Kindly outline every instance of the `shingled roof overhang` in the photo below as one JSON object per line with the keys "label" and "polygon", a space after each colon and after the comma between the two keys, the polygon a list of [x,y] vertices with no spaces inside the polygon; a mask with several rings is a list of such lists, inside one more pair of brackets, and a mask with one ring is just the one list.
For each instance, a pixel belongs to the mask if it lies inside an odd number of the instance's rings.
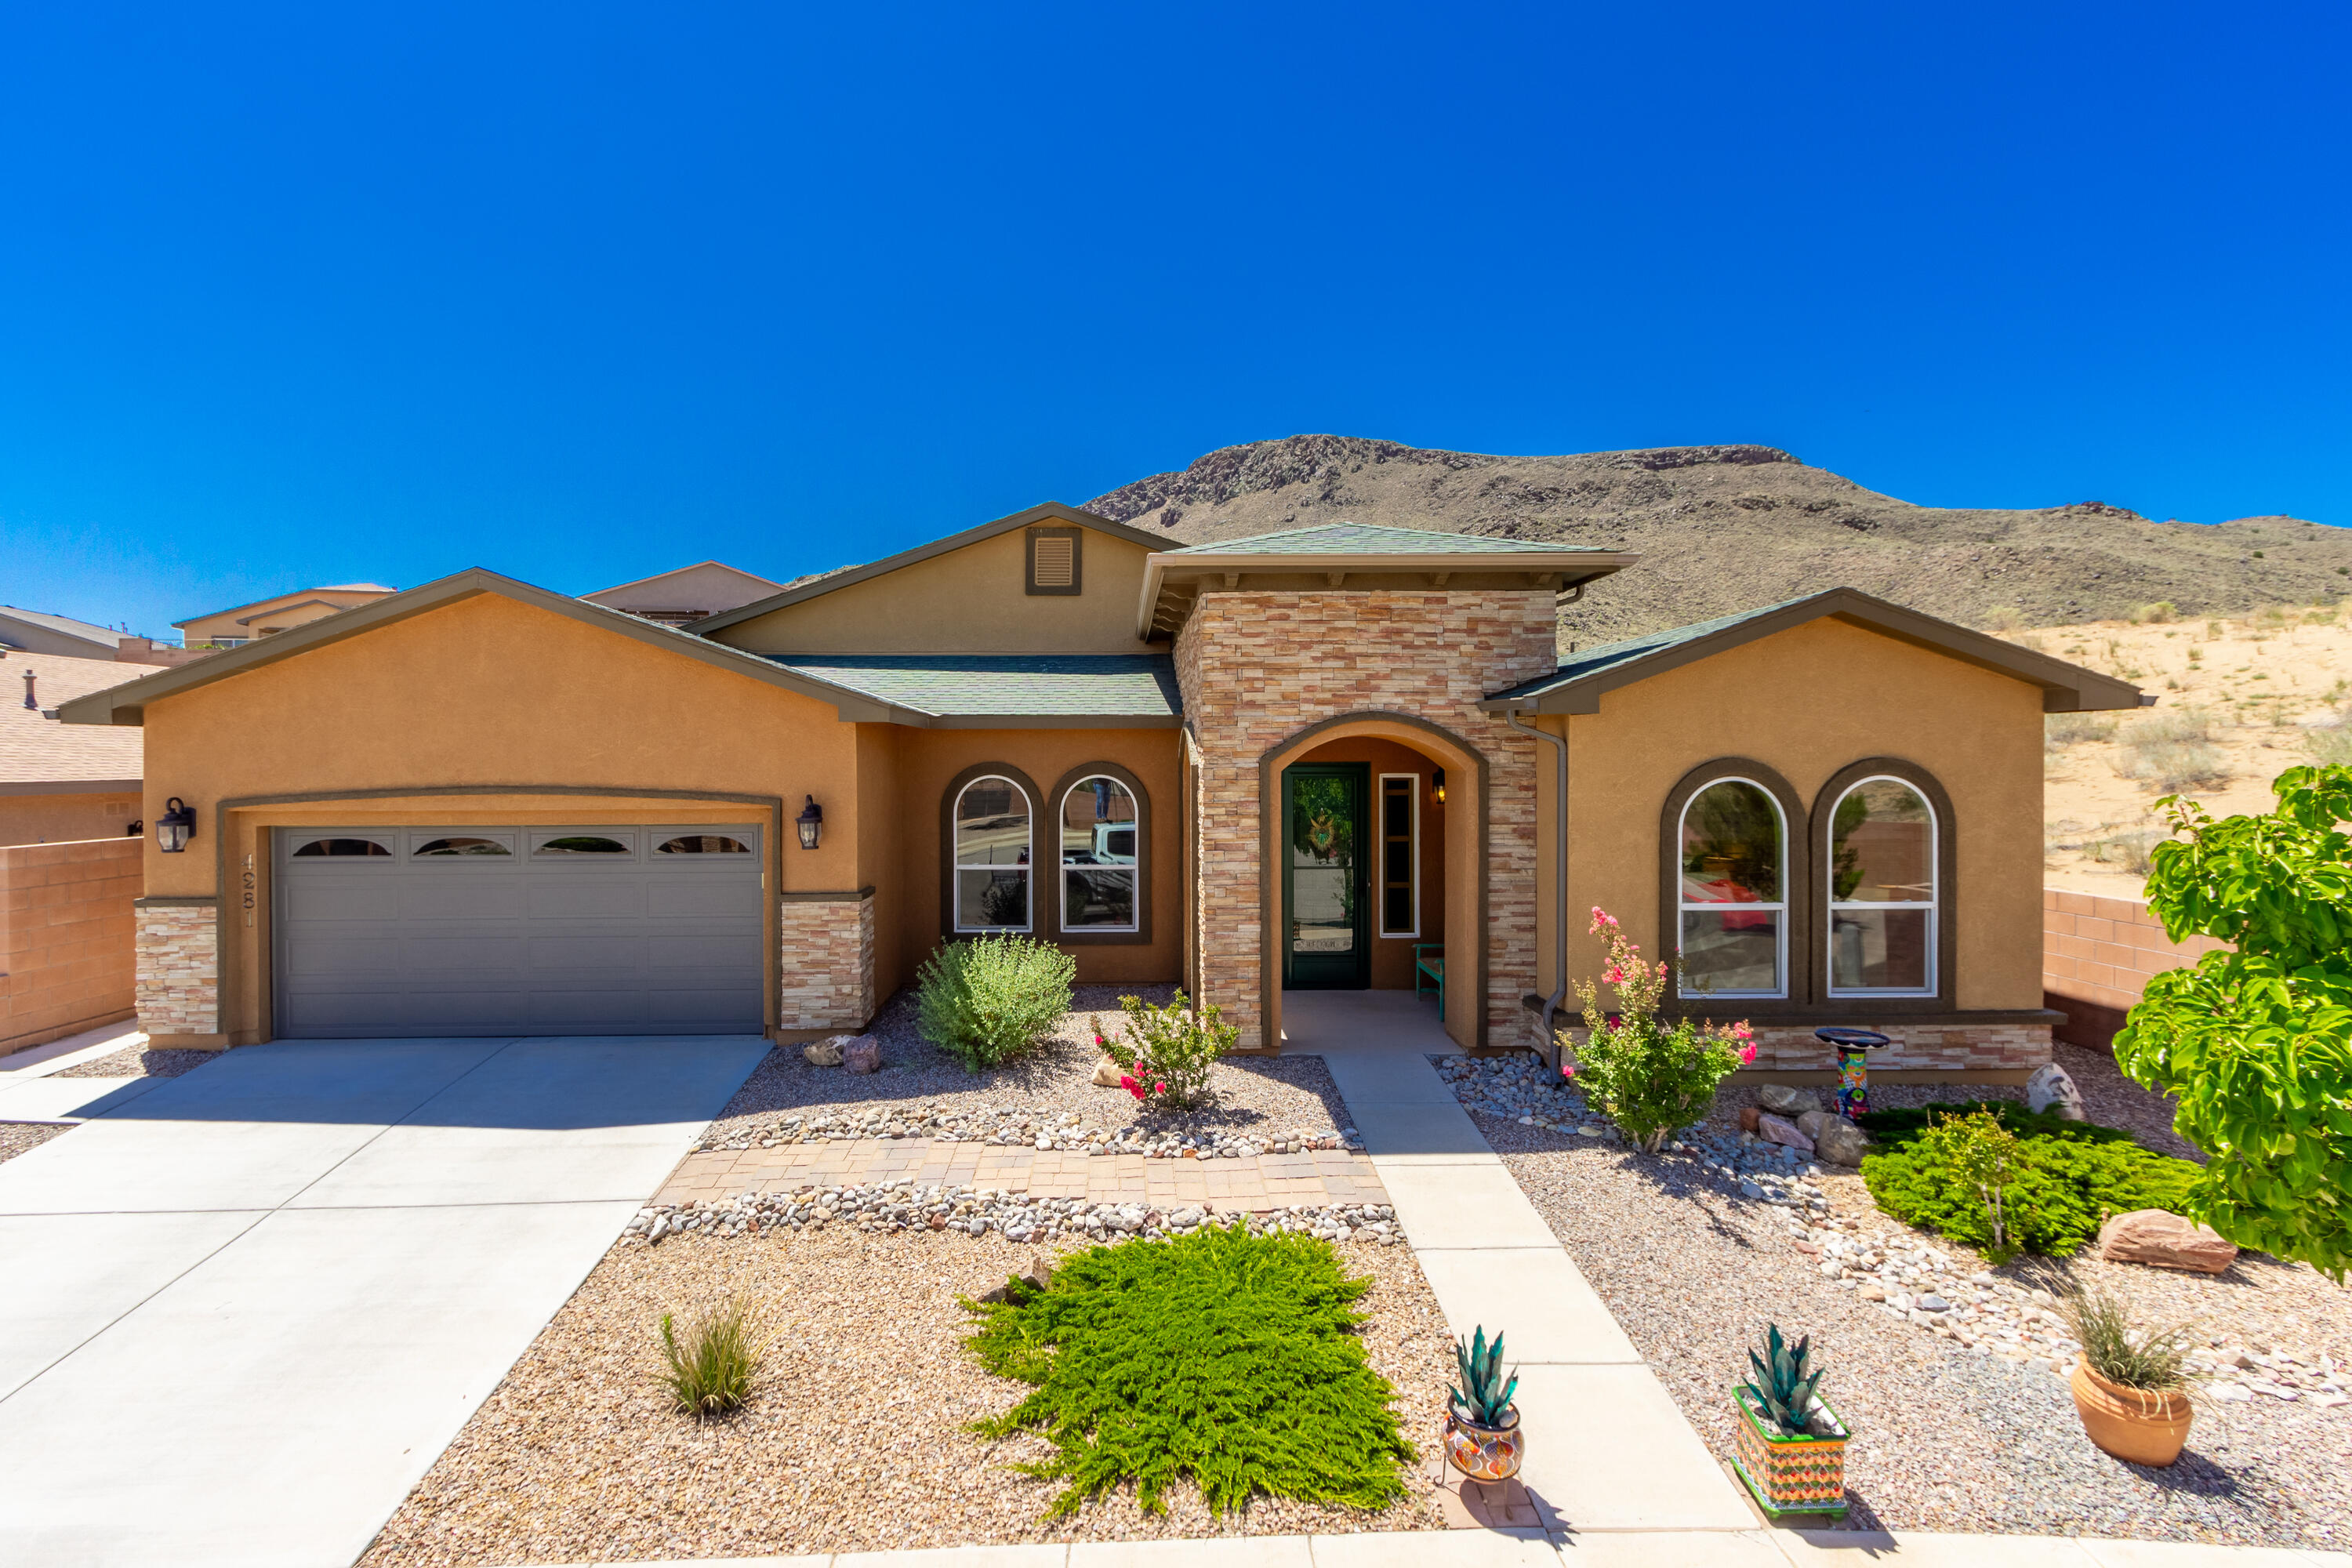
{"label": "shingled roof overhang", "polygon": [[1787,602],[1578,652],[1552,674],[1491,695],[1479,704],[1484,710],[1570,714],[1596,714],[1604,693],[1816,619],[1832,616],[2041,687],[2045,713],[2137,708],[2155,702],[2136,686],[1843,586]]}
{"label": "shingled roof overhang", "polygon": [[1639,556],[1594,547],[1531,544],[1524,542],[1345,522],[1162,552],[1148,559],[1139,607],[1139,637],[1169,637],[1181,625],[1201,592],[1210,589],[1423,589],[1478,586],[1565,590],[1635,563]]}
{"label": "shingled roof overhang", "polygon": [[146,703],[226,679],[484,593],[496,595],[612,632],[623,637],[831,704],[843,721],[928,724],[932,716],[895,707],[870,695],[795,671],[752,654],[477,567],[160,673],[61,703],[56,712],[67,723],[140,725]]}
{"label": "shingled roof overhang", "polygon": [[768,656],[780,665],[922,716],[920,720],[898,719],[932,728],[1174,728],[1181,725],[1181,700],[1171,660],[1167,655],[793,655]]}
{"label": "shingled roof overhang", "polygon": [[872,563],[843,571],[694,623],[693,634],[706,637],[715,632],[1017,530],[1035,526],[1085,526],[1154,552],[1167,551],[1177,542],[1169,536],[1140,530],[1062,503],[1048,502]]}

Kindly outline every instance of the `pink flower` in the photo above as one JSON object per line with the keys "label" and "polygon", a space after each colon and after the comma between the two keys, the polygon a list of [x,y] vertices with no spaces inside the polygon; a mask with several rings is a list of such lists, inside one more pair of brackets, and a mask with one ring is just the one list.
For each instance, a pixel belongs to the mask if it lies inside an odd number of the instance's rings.
{"label": "pink flower", "polygon": [[1729,1032],[1732,1037],[1741,1040],[1752,1040],[1754,1032],[1748,1023],[1743,1021],[1730,1026]]}
{"label": "pink flower", "polygon": [[1155,1082],[1153,1086],[1153,1092],[1162,1094],[1166,1092],[1167,1087],[1164,1082]]}
{"label": "pink flower", "polygon": [[1560,1070],[1563,1079],[1572,1079],[1575,1075],[1575,1068],[1571,1065],[1563,1065]]}
{"label": "pink flower", "polygon": [[1588,933],[1596,933],[1605,930],[1616,930],[1621,923],[1599,906],[1592,906],[1591,910],[1591,922]]}
{"label": "pink flower", "polygon": [[1623,984],[1626,977],[1622,969],[1613,963],[1604,972],[1602,977],[1603,983],[1612,985]]}
{"label": "pink flower", "polygon": [[1753,1044],[1748,1044],[1741,1050],[1739,1058],[1742,1066],[1747,1066],[1752,1064],[1758,1053],[1757,1048]]}
{"label": "pink flower", "polygon": [[1145,1091],[1131,1076],[1123,1074],[1119,1080],[1120,1086],[1139,1100],[1145,1099]]}

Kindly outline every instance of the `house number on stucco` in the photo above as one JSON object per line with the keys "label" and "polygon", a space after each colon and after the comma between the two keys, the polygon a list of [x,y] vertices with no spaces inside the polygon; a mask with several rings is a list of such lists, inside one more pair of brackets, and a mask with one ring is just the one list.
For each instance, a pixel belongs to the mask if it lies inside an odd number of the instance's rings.
{"label": "house number on stucco", "polygon": [[255,924],[256,892],[257,881],[253,854],[248,853],[245,858],[241,879],[241,903],[244,913],[244,924],[249,928]]}

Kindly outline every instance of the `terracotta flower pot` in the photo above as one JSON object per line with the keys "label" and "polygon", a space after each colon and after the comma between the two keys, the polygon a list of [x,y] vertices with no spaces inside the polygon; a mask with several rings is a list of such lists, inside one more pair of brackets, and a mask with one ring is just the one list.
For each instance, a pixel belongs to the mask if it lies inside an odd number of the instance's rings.
{"label": "terracotta flower pot", "polygon": [[1790,1513],[1841,1516],[1848,1510],[1843,1473],[1844,1454],[1852,1433],[1826,1401],[1817,1401],[1839,1434],[1833,1436],[1790,1436],[1766,1421],[1746,1392],[1735,1384],[1734,1468],[1769,1519]]}
{"label": "terracotta flower pot", "polygon": [[1447,1458],[1455,1469],[1470,1479],[1485,1482],[1502,1481],[1517,1474],[1523,1461],[1526,1443],[1516,1405],[1506,1407],[1503,1423],[1490,1426],[1464,1416],[1449,1404],[1441,1441]]}
{"label": "terracotta flower pot", "polygon": [[2102,1377],[2079,1357],[2069,1384],[2087,1436],[2101,1450],[2127,1462],[2158,1468],[2170,1466],[2178,1459],[2191,1426],[2194,1412],[2185,1391],[2155,1392],[2130,1388]]}

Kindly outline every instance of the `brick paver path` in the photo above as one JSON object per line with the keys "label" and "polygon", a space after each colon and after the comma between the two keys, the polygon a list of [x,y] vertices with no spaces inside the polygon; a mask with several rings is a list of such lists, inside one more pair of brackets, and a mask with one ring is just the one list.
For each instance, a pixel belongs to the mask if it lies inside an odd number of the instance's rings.
{"label": "brick paver path", "polygon": [[1223,1210],[1261,1212],[1293,1206],[1388,1204],[1389,1198],[1367,1155],[1334,1151],[1210,1159],[1148,1159],[1139,1154],[1087,1154],[956,1141],[857,1139],[689,1154],[674,1172],[653,1200],[659,1205],[681,1205],[749,1193],[790,1192],[804,1187],[896,1183],[968,1186],[1094,1202],[1199,1205]]}

